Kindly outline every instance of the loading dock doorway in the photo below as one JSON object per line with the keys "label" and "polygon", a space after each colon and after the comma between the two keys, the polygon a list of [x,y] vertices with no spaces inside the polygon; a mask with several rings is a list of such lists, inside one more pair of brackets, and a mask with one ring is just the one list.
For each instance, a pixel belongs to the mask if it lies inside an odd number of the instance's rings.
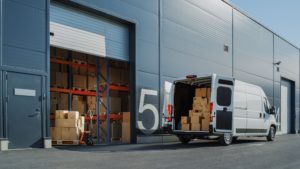
{"label": "loading dock doorway", "polygon": [[279,118],[280,125],[279,129],[282,134],[287,134],[292,133],[294,132],[295,120],[295,111],[294,107],[295,103],[295,97],[294,90],[295,92],[294,82],[287,79],[282,78],[281,81],[281,106]]}
{"label": "loading dock doorway", "polygon": [[7,91],[6,96],[6,107],[6,111],[8,122],[8,131],[9,149],[24,148],[32,147],[33,148],[38,148],[43,147],[42,132],[42,122],[41,120],[43,115],[42,108],[42,77],[37,75],[33,75],[17,73],[7,72],[5,79]]}

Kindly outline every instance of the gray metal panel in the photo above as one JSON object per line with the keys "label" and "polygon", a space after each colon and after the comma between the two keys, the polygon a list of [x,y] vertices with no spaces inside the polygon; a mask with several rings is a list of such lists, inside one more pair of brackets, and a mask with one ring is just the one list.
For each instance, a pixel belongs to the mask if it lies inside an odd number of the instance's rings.
{"label": "gray metal panel", "polygon": [[45,11],[46,9],[46,1],[44,0],[11,0],[9,1],[14,1],[25,5],[33,7],[38,9],[43,10]]}
{"label": "gray metal panel", "polygon": [[[100,35],[104,37],[105,41],[103,45],[104,51],[104,55],[112,58],[124,60],[129,60],[128,43],[129,43],[128,39],[129,34],[127,25],[109,20],[103,17],[97,16],[83,11],[79,11],[76,9],[56,4],[57,3],[52,3],[50,8],[50,21],[78,29],[93,33],[97,35]],[[74,37],[79,36],[78,39],[84,39],[85,34],[78,34],[74,33],[73,35]],[[88,43],[84,45],[93,45],[92,48],[97,48],[97,45],[92,43]],[[70,40],[66,36],[63,40]],[[71,43],[77,44],[77,42],[75,41]],[[98,54],[102,56],[102,53]],[[54,34],[55,37],[55,31]]]}
{"label": "gray metal panel", "polygon": [[4,45],[3,48],[3,64],[9,66],[15,66],[25,68],[42,71],[46,71],[46,63],[45,59],[46,59],[45,53],[31,50],[26,50],[22,48],[17,48],[9,46]]}
{"label": "gray metal panel", "polygon": [[278,82],[280,82],[280,76],[287,78],[296,82],[296,87],[299,88],[299,50],[277,36],[275,36],[274,41],[274,53],[275,59],[274,57],[275,62],[281,61],[281,63],[279,66],[280,70],[281,71],[276,73],[276,79],[274,79]]}
{"label": "gray metal panel", "polygon": [[[46,15],[45,11],[40,10],[14,1],[9,0],[5,0],[3,3],[3,45],[6,45],[24,49],[37,51],[45,53],[46,49],[45,47],[46,39]],[[27,59],[31,59],[29,55]],[[9,56],[2,56],[5,57],[11,57]]]}
{"label": "gray metal panel", "polygon": [[[186,1],[178,0],[173,1],[162,1],[163,5],[162,40],[162,75],[165,75],[175,77],[193,73],[198,74],[210,72],[220,73],[227,75],[231,75],[232,71],[232,52],[232,11],[229,6],[220,1],[212,1],[208,0],[200,1],[190,0]],[[224,52],[224,45],[229,46],[229,52]]]}
{"label": "gray metal panel", "polygon": [[269,31],[252,20],[235,10],[234,9],[233,15],[234,17],[233,22],[233,26],[234,58],[234,66],[235,70],[241,71],[270,80],[273,80],[273,34]]}

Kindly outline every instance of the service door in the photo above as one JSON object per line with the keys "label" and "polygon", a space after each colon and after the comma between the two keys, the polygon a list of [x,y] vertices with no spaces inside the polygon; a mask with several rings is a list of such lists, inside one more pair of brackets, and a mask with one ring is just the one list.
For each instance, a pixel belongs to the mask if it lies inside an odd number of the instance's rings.
{"label": "service door", "polygon": [[291,103],[292,103],[291,90],[292,87],[290,82],[285,80],[282,80],[281,83],[281,107],[280,118],[280,122],[281,132],[284,134],[290,133],[291,131],[291,116],[292,112]]}
{"label": "service door", "polygon": [[20,148],[39,147],[43,147],[42,134],[42,125],[41,121],[42,111],[41,93],[42,87],[42,77],[40,76],[8,72],[5,78],[6,80],[6,87],[7,91],[6,96],[6,108],[8,123],[8,132],[9,148],[12,149]]}
{"label": "service door", "polygon": [[233,99],[234,83],[233,79],[218,79],[217,77],[216,82],[215,92],[216,94],[214,107],[215,111],[216,121],[215,127],[216,125],[216,132],[232,132],[233,110]]}

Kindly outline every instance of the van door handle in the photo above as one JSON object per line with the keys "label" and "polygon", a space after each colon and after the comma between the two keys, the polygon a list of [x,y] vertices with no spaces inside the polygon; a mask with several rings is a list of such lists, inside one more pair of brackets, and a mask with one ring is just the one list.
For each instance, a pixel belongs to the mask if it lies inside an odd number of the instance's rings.
{"label": "van door handle", "polygon": [[227,112],[227,107],[224,107],[223,110],[225,112]]}
{"label": "van door handle", "polygon": [[260,119],[262,117],[262,113],[260,113],[259,116]]}

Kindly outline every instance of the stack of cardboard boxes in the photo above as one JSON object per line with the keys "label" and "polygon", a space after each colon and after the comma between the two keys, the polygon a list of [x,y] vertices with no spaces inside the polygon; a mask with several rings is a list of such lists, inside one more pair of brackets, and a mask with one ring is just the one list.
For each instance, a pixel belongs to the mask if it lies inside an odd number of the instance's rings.
{"label": "stack of cardboard boxes", "polygon": [[83,96],[73,95],[72,104],[72,110],[77,111],[81,114],[85,114],[86,112],[86,104],[85,97]]}
{"label": "stack of cardboard boxes", "polygon": [[209,105],[210,97],[210,92],[211,94],[210,88],[196,88],[195,91],[195,96],[193,99],[193,109],[189,111],[189,116],[182,116],[181,119],[181,126],[182,130],[187,131],[191,130],[192,131],[207,131],[209,130],[210,116],[210,109]]}
{"label": "stack of cardboard boxes", "polygon": [[55,113],[55,127],[53,127],[51,128],[52,132],[52,140],[57,141],[78,141],[80,137],[80,134],[84,132],[84,117],[79,115],[79,112],[75,111],[69,111],[57,110]]}
{"label": "stack of cardboard boxes", "polygon": [[130,133],[130,112],[123,112],[122,119],[122,142],[125,143],[130,143],[130,136],[131,138]]}

